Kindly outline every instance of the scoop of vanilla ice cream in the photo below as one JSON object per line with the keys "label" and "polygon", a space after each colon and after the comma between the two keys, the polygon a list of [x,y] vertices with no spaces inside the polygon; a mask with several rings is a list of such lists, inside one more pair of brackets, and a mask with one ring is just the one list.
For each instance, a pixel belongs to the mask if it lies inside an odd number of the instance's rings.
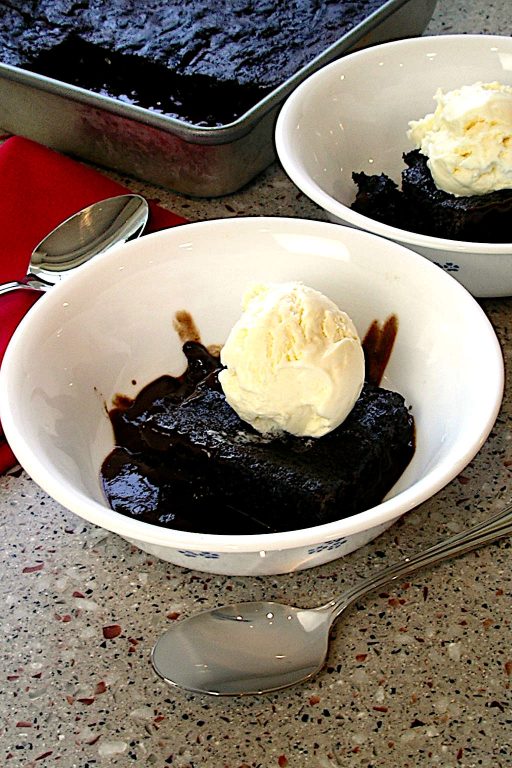
{"label": "scoop of vanilla ice cream", "polygon": [[221,361],[225,367],[218,376],[227,401],[240,417],[261,433],[277,433],[285,431],[298,436],[320,437],[340,425],[352,409],[362,389],[365,372],[363,348],[352,319],[323,294],[298,282],[254,285],[243,297],[243,313],[232,329],[221,352]]}
{"label": "scoop of vanilla ice cream", "polygon": [[435,95],[437,106],[434,112],[419,120],[410,122],[407,134],[419,150],[428,157],[427,163],[437,188],[456,196],[478,195],[512,187],[512,87],[495,82],[487,83],[480,82],[444,93],[440,88]]}

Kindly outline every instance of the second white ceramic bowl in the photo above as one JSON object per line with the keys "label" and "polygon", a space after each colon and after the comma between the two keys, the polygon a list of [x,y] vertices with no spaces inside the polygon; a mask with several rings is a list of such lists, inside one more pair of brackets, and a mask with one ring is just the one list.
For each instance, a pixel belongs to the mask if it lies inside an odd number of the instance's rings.
{"label": "second white ceramic bowl", "polygon": [[448,90],[479,81],[498,81],[512,86],[512,37],[473,35],[442,35],[433,37],[421,37],[377,45],[346,56],[318,71],[296,89],[284,104],[276,124],[276,144],[278,155],[284,169],[296,186],[328,213],[331,220],[350,225],[393,240],[409,247],[437,264],[460,282],[476,297],[512,296],[512,242],[495,244],[460,241],[427,236],[389,226],[350,209],[357,190],[352,178],[352,171],[374,174],[387,173],[398,185],[404,164],[401,155],[413,148],[406,136],[409,120],[420,118],[435,109],[434,94],[439,87]]}

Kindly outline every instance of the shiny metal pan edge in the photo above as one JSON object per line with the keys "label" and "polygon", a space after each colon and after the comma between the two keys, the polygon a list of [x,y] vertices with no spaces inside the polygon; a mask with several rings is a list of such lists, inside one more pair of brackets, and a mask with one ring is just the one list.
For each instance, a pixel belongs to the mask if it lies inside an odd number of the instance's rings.
{"label": "shiny metal pan edge", "polygon": [[330,61],[365,46],[422,34],[432,15],[438,0],[389,0],[384,5],[273,91],[233,123],[218,127],[199,127],[192,124],[15,67],[0,63],[0,128],[10,133],[21,135],[69,155],[193,197],[216,197],[236,192],[275,160],[273,138],[275,119],[282,103],[297,85]]}

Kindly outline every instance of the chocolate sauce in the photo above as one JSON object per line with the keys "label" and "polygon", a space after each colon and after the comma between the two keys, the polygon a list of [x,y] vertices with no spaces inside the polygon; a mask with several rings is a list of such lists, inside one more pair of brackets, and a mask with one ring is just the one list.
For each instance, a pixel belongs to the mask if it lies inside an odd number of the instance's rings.
{"label": "chocolate sauce", "polygon": [[377,320],[373,321],[363,339],[362,343],[365,359],[365,375],[368,382],[378,386],[381,382],[392,351],[398,330],[398,320],[396,315],[391,315],[382,324]]}

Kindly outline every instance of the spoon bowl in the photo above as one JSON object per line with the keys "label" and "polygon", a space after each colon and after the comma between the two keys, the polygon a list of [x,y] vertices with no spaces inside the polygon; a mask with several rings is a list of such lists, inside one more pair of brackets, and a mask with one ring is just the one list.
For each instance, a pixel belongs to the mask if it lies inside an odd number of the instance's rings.
{"label": "spoon bowl", "polygon": [[168,683],[196,692],[218,695],[237,695],[268,692],[292,685],[315,675],[323,665],[328,649],[329,613],[325,608],[303,609],[270,601],[233,604],[203,612],[179,622],[162,636],[153,649],[152,662],[156,672]]}
{"label": "spoon bowl", "polygon": [[0,285],[0,295],[19,289],[44,291],[64,279],[67,273],[117,244],[136,238],[144,231],[149,215],[149,207],[147,202],[141,195],[129,193],[96,202],[77,212],[62,222],[55,228],[37,245],[32,253],[28,273],[22,281],[14,281]]}
{"label": "spoon bowl", "polygon": [[206,611],[179,622],[160,637],[152,650],[152,664],[157,674],[168,683],[191,691],[215,695],[236,695],[259,694],[279,690],[309,679],[321,670],[327,657],[330,630],[334,622],[351,603],[373,590],[424,567],[458,555],[512,533],[512,504],[486,521],[451,537],[424,551],[379,571],[345,591],[340,597],[316,608],[304,609],[269,601],[239,603]]}

